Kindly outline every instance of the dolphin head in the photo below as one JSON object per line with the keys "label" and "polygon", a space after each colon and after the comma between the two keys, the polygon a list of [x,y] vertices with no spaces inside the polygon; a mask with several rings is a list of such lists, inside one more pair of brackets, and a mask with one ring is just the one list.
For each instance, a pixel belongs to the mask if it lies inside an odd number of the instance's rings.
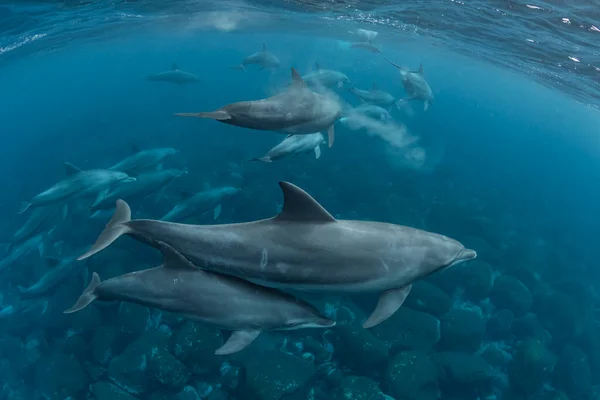
{"label": "dolphin head", "polygon": [[238,193],[242,190],[241,188],[233,187],[225,187],[222,189],[224,196],[230,197]]}
{"label": "dolphin head", "polygon": [[449,266],[453,266],[459,263],[475,259],[477,255],[476,251],[471,249],[463,248],[457,255],[454,260]]}
{"label": "dolphin head", "polygon": [[130,183],[136,181],[136,178],[132,177],[127,174],[123,172],[117,171],[114,172],[116,180],[123,183]]}

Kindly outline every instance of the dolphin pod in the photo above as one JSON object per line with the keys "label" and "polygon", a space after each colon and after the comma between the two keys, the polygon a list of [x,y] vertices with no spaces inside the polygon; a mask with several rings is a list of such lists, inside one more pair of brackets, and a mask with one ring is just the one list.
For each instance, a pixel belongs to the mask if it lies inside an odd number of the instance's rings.
{"label": "dolphin pod", "polygon": [[172,312],[180,313],[192,320],[211,324],[233,332],[225,344],[214,352],[218,355],[228,355],[242,350],[252,343],[263,330],[292,330],[306,328],[330,328],[336,323],[321,315],[317,309],[307,303],[276,289],[259,286],[235,277],[198,269],[187,259],[168,244],[158,241],[154,243],[163,254],[163,265],[153,268],[121,275],[102,282],[95,272],[90,283],[73,307],[64,312],[73,313],[86,307],[95,300],[114,300],[131,302]]}
{"label": "dolphin pod", "polygon": [[155,247],[161,242],[166,243],[197,267],[206,270],[234,276],[265,286],[299,290],[354,293],[363,292],[381,292],[378,305],[363,325],[366,329],[375,326],[392,316],[402,304],[409,293],[413,282],[430,274],[476,257],[478,253],[464,247],[460,242],[442,235],[409,227],[386,223],[350,220],[337,220],[311,196],[299,187],[287,182],[280,182],[284,200],[282,211],[276,217],[251,222],[219,225],[191,225],[152,220],[131,220],[131,210],[123,200],[117,201],[115,213],[92,247],[77,259],[83,260],[106,248],[122,235],[127,235]]}

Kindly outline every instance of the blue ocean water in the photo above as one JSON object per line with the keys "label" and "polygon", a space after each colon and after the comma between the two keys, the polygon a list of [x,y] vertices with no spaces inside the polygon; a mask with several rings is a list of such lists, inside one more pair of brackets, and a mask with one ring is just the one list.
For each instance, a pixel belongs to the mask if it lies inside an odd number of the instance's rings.
{"label": "blue ocean water", "polygon": [[[597,302],[597,247],[598,205],[600,64],[598,6],[592,2],[419,2],[274,2],[4,1],[0,3],[0,118],[3,136],[0,161],[1,207],[0,236],[6,244],[0,288],[0,399],[306,399],[346,398],[443,399],[593,399],[600,383]],[[476,259],[417,280],[402,307],[384,323],[368,330],[360,327],[376,306],[378,293],[294,292],[338,324],[333,328],[264,332],[248,348],[229,356],[214,355],[231,331],[133,302],[94,302],[78,313],[64,314],[77,300],[96,272],[103,280],[161,265],[161,254],[130,238],[119,238],[109,248],[83,262],[73,260],[92,245],[109,220],[112,209],[91,217],[90,209],[101,189],[85,192],[90,182],[48,206],[50,216],[18,241],[14,235],[37,210],[20,213],[21,204],[65,178],[65,161],[83,170],[106,169],[139,151],[170,147],[178,152],[144,169],[143,174],[172,168],[186,173],[142,195],[125,197],[135,218],[160,219],[192,194],[230,186],[241,191],[204,203],[183,222],[205,225],[254,221],[276,215],[284,204],[278,181],[290,182],[306,191],[337,219],[387,222],[446,235],[477,251]],[[253,161],[286,138],[282,133],[246,129],[206,119],[177,117],[173,114],[212,111],[232,102],[261,99],[289,89],[292,67],[304,76],[317,70],[315,64],[347,74],[350,83],[316,91],[336,98],[344,112],[335,123],[335,144],[320,144],[320,158],[312,151],[267,163]],[[421,99],[385,106],[392,119],[361,117],[353,122],[353,109],[366,105],[347,89],[369,90],[373,84],[399,99],[409,97],[400,72],[385,59],[417,72],[420,65],[435,97],[426,110]],[[263,45],[281,61],[278,69],[236,68],[245,57],[261,50]],[[153,74],[171,71],[174,66],[199,78],[187,84],[146,80]],[[358,29],[378,32],[372,43],[383,55],[351,46],[360,40]],[[137,170],[129,174],[142,182],[146,179]]]}

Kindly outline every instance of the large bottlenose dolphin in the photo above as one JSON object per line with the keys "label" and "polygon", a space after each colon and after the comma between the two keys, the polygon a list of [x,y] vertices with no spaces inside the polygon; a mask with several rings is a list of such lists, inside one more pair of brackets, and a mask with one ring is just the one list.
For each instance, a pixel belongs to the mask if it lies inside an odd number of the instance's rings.
{"label": "large bottlenose dolphin", "polygon": [[167,221],[180,222],[194,215],[200,215],[212,209],[214,219],[218,218],[221,212],[222,207],[221,203],[226,199],[240,192],[241,188],[226,186],[208,189],[194,194],[186,192],[182,192],[183,200],[175,206],[161,219]]}
{"label": "large bottlenose dolphin", "polygon": [[128,174],[137,174],[143,171],[153,168],[162,169],[162,166],[165,159],[177,153],[179,151],[172,148],[157,148],[142,150],[133,147],[134,154],[131,155],[107,169],[124,172]]}
{"label": "large bottlenose dolphin", "polygon": [[288,89],[283,92],[268,98],[252,101],[244,101],[230,104],[212,112],[188,113],[179,113],[174,115],[179,116],[213,119],[226,124],[258,130],[267,130],[290,134],[309,134],[327,129],[329,137],[329,146],[332,146],[334,139],[334,123],[341,115],[342,109],[338,100],[332,96],[313,92],[307,85],[294,68],[292,68],[292,83]]}
{"label": "large bottlenose dolphin", "polygon": [[78,259],[85,259],[107,247],[124,233],[155,247],[158,240],[169,244],[198,267],[237,276],[264,285],[301,290],[341,292],[381,292],[378,305],[363,327],[372,327],[386,320],[399,308],[408,294],[414,281],[437,271],[476,257],[476,252],[466,248],[457,241],[445,236],[409,227],[379,222],[348,220],[337,220],[305,191],[288,182],[280,182],[284,198],[283,210],[274,218],[245,223],[203,226],[179,224],[153,220],[131,220],[131,211],[125,201],[118,201],[115,213],[93,246]]}
{"label": "large bottlenose dolphin", "polygon": [[305,153],[314,152],[317,159],[320,159],[321,151],[320,145],[326,141],[321,133],[318,132],[310,135],[296,135],[287,137],[280,143],[267,152],[267,154],[262,157],[252,159],[252,161],[260,161],[268,163],[290,156],[297,155]]}
{"label": "large bottlenose dolphin", "polygon": [[233,276],[200,270],[172,247],[165,243],[158,241],[154,243],[164,255],[163,265],[150,269],[130,273],[101,282],[98,275],[94,273],[91,282],[73,307],[64,313],[71,313],[81,310],[95,300],[112,300],[132,302],[180,314],[192,320],[215,325],[221,329],[232,330],[232,334],[224,345],[214,352],[218,355],[226,355],[240,351],[252,343],[263,330],[293,330],[305,328],[330,328],[336,323],[321,315],[316,308],[288,294],[275,289],[259,286]]}
{"label": "large bottlenose dolphin", "polygon": [[302,77],[306,84],[312,86],[321,86],[329,88],[343,88],[345,84],[349,84],[350,82],[348,76],[341,72],[333,70],[320,68],[322,67],[318,64],[320,63],[315,63],[315,70]]}
{"label": "large bottlenose dolphin", "polygon": [[382,106],[390,106],[394,104],[396,100],[391,94],[380,89],[378,87],[374,82],[370,90],[363,90],[355,88],[350,88],[349,91],[361,100],[367,103]]}
{"label": "large bottlenose dolphin", "polygon": [[160,81],[174,83],[180,85],[197,82],[200,80],[196,75],[183,71],[178,68],[176,64],[173,64],[171,70],[158,73],[147,76],[145,80],[152,81]]}
{"label": "large bottlenose dolphin", "polygon": [[244,59],[240,65],[234,68],[240,69],[244,71],[247,65],[256,65],[260,66],[260,70],[267,69],[272,69],[279,68],[280,64],[280,60],[272,53],[268,52],[267,47],[264,42],[262,45],[262,51],[254,53]]}
{"label": "large bottlenose dolphin", "polygon": [[396,64],[384,57],[390,64],[399,69],[403,85],[408,97],[397,102],[397,106],[400,107],[400,104],[405,101],[418,100],[422,100],[424,103],[424,110],[428,110],[429,103],[433,102],[434,97],[431,88],[425,79],[424,76],[423,64],[421,64],[418,71],[411,71],[397,64]]}
{"label": "large bottlenose dolphin", "polygon": [[29,202],[23,202],[19,213],[22,213],[31,208],[49,205],[64,201],[67,199],[79,198],[100,193],[109,188],[118,182],[127,183],[134,182],[135,178],[129,176],[125,173],[120,171],[106,170],[99,169],[91,170],[82,170],[68,163],[64,163],[67,175],[67,177],[50,188],[33,197]]}

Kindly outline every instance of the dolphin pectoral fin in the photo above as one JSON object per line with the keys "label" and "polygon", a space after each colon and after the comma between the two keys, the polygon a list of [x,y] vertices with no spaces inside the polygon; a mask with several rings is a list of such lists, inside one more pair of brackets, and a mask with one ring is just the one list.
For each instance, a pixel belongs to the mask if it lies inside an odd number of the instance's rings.
{"label": "dolphin pectoral fin", "polygon": [[319,159],[321,155],[321,150],[320,146],[317,145],[314,149],[315,157],[317,159]]}
{"label": "dolphin pectoral fin", "polygon": [[63,313],[68,314],[76,312],[81,310],[87,307],[87,306],[99,297],[94,293],[96,288],[100,285],[101,281],[99,275],[95,272],[94,272],[91,280],[87,287],[74,305],[70,308],[64,311]]}
{"label": "dolphin pectoral fin", "polygon": [[282,190],[284,198],[284,203],[281,211],[275,219],[282,221],[332,222],[336,222],[335,218],[322,206],[312,197],[302,189],[288,182],[281,181],[279,184]]}
{"label": "dolphin pectoral fin", "polygon": [[107,188],[100,192],[99,192],[92,206],[93,207],[94,207],[98,206],[107,195],[109,191],[109,188]]}
{"label": "dolphin pectoral fin", "polygon": [[429,102],[428,101],[424,101],[424,111],[427,111],[429,106]]}
{"label": "dolphin pectoral fin", "polygon": [[214,208],[213,213],[213,219],[216,220],[220,215],[222,210],[222,206],[223,205],[219,204]]}
{"label": "dolphin pectoral fin", "polygon": [[28,202],[22,202],[21,205],[20,212],[19,210],[18,214],[23,214],[25,212],[30,208],[32,204]]}
{"label": "dolphin pectoral fin", "polygon": [[70,176],[77,173],[81,172],[82,170],[79,168],[70,163],[66,162],[64,162],[63,165],[65,169],[66,176]]}
{"label": "dolphin pectoral fin", "polygon": [[271,163],[272,161],[270,157],[266,156],[259,158],[254,158],[249,161],[259,161],[267,163]]}
{"label": "dolphin pectoral fin", "polygon": [[178,113],[174,116],[191,117],[202,118],[215,120],[220,121],[230,120],[231,116],[227,112],[223,111],[216,111],[212,112],[189,113]]}
{"label": "dolphin pectoral fin", "polygon": [[106,248],[122,235],[131,231],[126,223],[131,220],[131,210],[126,202],[120,199],[116,201],[116,207],[115,212],[110,220],[93,245],[88,251],[77,258],[77,260],[83,260],[93,255]]}
{"label": "dolphin pectoral fin", "polygon": [[362,324],[365,329],[371,328],[385,321],[395,313],[401,306],[410,292],[412,285],[408,285],[401,288],[391,289],[382,292],[377,305],[370,317]]}
{"label": "dolphin pectoral fin", "polygon": [[333,145],[335,137],[335,132],[334,125],[331,125],[328,129],[327,131],[328,135],[328,145],[330,149]]}
{"label": "dolphin pectoral fin", "polygon": [[259,330],[243,330],[239,331],[234,331],[225,343],[219,348],[215,351],[215,355],[227,355],[231,354],[236,353],[244,349],[248,346],[260,335],[261,331]]}

